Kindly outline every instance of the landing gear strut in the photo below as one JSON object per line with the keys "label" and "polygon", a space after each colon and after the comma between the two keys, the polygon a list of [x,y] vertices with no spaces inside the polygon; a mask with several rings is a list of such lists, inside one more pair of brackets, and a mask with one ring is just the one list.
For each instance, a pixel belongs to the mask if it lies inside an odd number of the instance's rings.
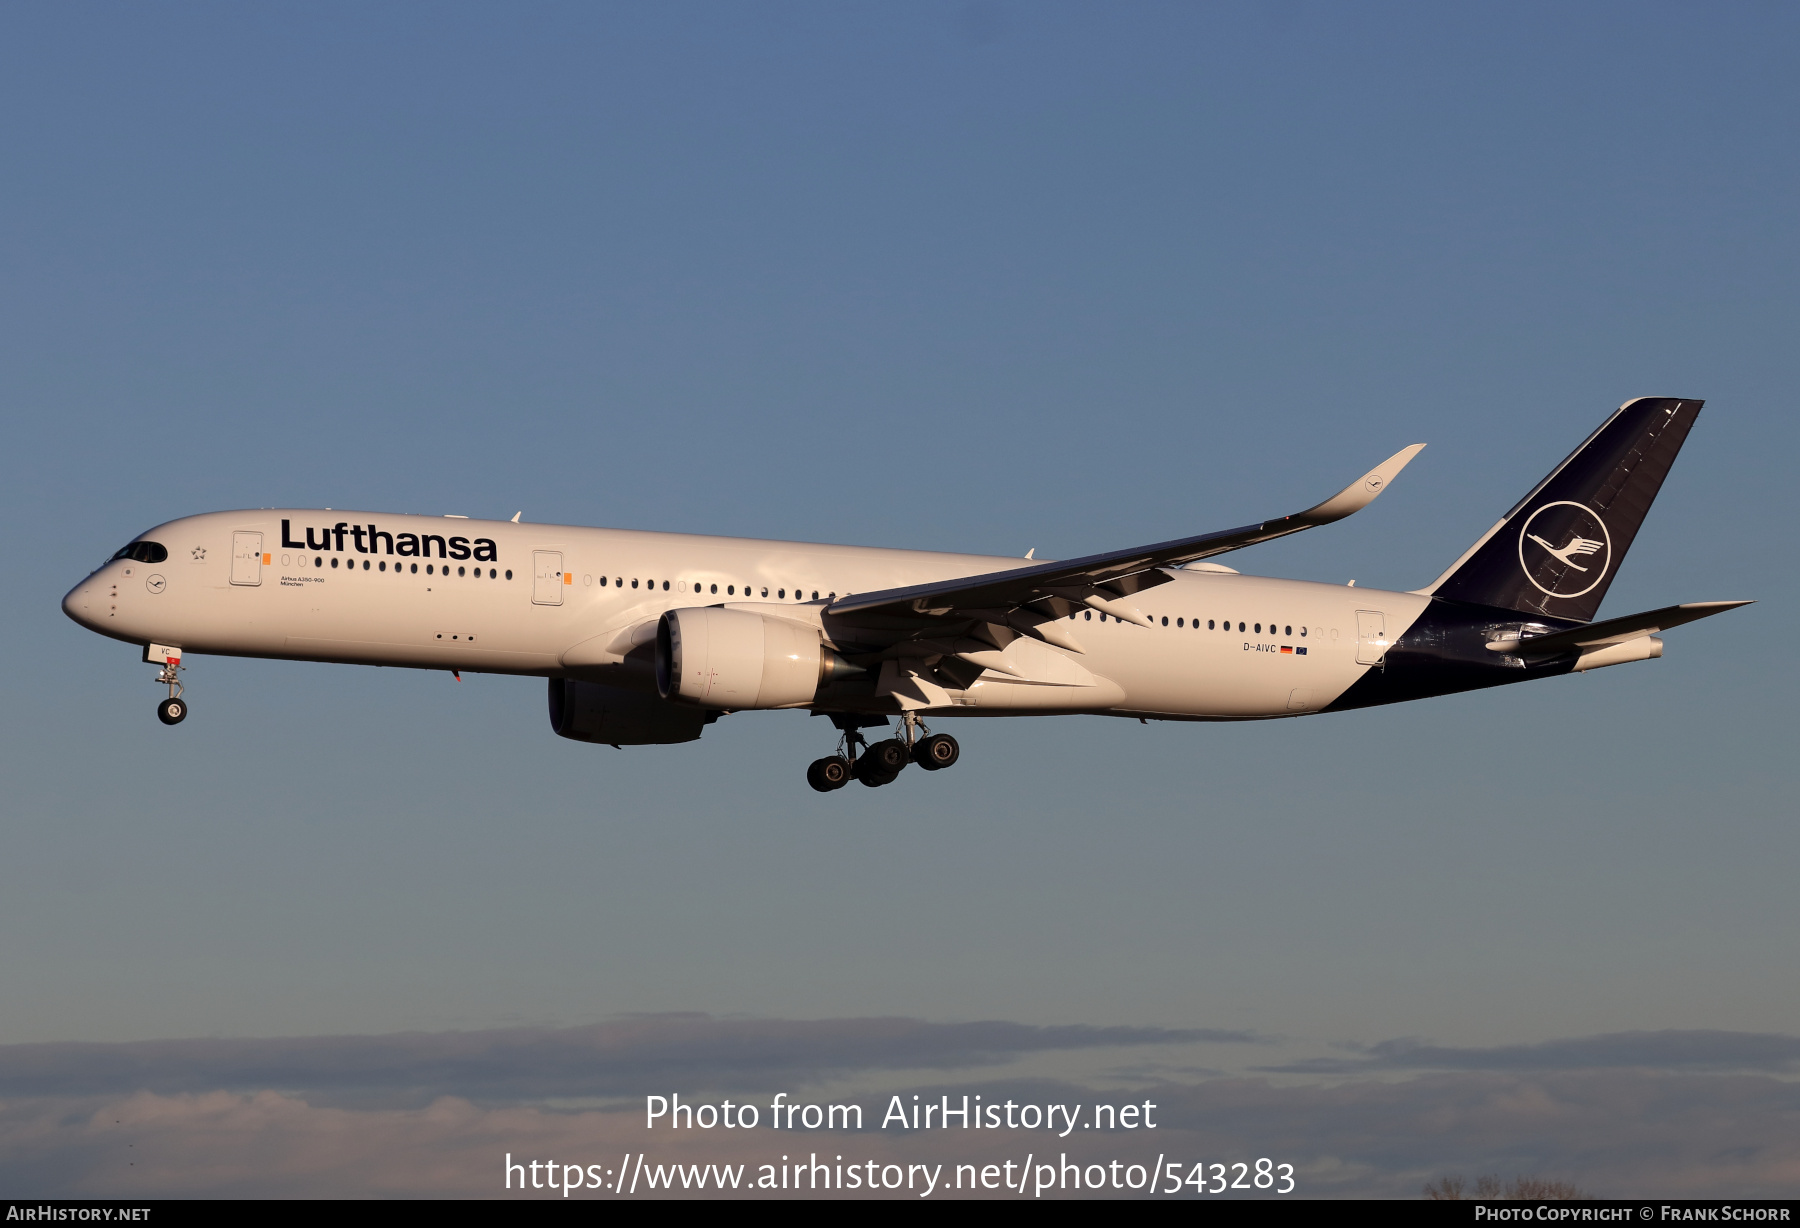
{"label": "landing gear strut", "polygon": [[909,762],[929,771],[941,770],[957,762],[960,750],[956,740],[947,734],[928,734],[916,712],[903,713],[901,736],[869,744],[862,736],[857,716],[833,717],[843,733],[839,754],[814,761],[808,768],[807,779],[810,786],[820,792],[833,791],[855,779],[868,787],[878,787],[893,782]]}
{"label": "landing gear strut", "polygon": [[154,680],[159,684],[166,684],[170,689],[166,699],[159,701],[157,711],[158,719],[165,725],[176,725],[186,718],[188,707],[181,697],[184,689],[179,679],[180,661],[179,657],[171,657],[166,660],[162,670]]}

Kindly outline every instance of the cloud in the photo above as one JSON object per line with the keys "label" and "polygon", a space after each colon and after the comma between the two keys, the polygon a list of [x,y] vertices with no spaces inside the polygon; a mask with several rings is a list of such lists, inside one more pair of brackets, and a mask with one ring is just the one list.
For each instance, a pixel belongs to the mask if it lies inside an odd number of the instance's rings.
{"label": "cloud", "polygon": [[1800,1070],[1800,1038],[1782,1035],[1699,1030],[1616,1033],[1522,1045],[1481,1048],[1440,1047],[1409,1039],[1388,1040],[1365,1048],[1362,1057],[1349,1059],[1321,1058],[1262,1068],[1272,1073],[1343,1074],[1389,1070],[1471,1070],[1504,1071],[1587,1070],[1630,1068],[1667,1071],[1750,1071],[1781,1074]]}
{"label": "cloud", "polygon": [[668,1090],[789,1088],[854,1072],[958,1069],[1007,1063],[1025,1055],[1049,1051],[1255,1040],[1250,1033],[1214,1030],[1068,1026],[1041,1027],[1001,1021],[943,1024],[903,1018],[795,1020],[720,1019],[698,1013],[641,1016],[583,1027],[273,1039],[204,1039],[117,1043],[49,1043],[0,1046],[0,1096],[115,1095],[143,1090],[167,1094],[224,1089],[351,1093],[420,1105],[445,1094],[486,1101],[620,1096]]}
{"label": "cloud", "polygon": [[[1634,1033],[1477,1050],[1387,1041],[1311,1080],[1223,1077],[1146,1063],[1128,1092],[1105,1076],[1064,1080],[995,1071],[1031,1053],[1256,1040],[1245,1033],[1125,1028],[1043,1028],[1005,1022],[936,1025],[908,1019],[750,1020],[681,1015],[639,1017],[583,1028],[256,1041],[205,1040],[103,1045],[0,1046],[0,1185],[22,1197],[235,1196],[504,1196],[505,1157],[616,1169],[628,1152],[653,1162],[764,1164],[819,1155],[827,1161],[982,1165],[1066,1157],[1081,1165],[1170,1163],[1293,1163],[1303,1197],[1416,1197],[1423,1182],[1452,1173],[1530,1174],[1570,1180],[1595,1195],[1626,1197],[1792,1197],[1800,1192],[1800,1083],[1779,1077],[1795,1061],[1789,1037],[1708,1032]],[[1155,1130],[905,1130],[880,1128],[890,1095],[908,1105],[968,1094],[990,1104],[1154,1104]],[[604,1100],[649,1091],[762,1104],[764,1119],[750,1130],[647,1128],[641,1099],[570,1111],[545,1103],[578,1088]],[[804,1100],[806,1084],[837,1079],[829,1098],[863,1105],[865,1130],[770,1130],[767,1106],[777,1090]],[[853,1075],[860,1091],[837,1090]]]}
{"label": "cloud", "polygon": [[[238,1196],[242,1197],[379,1196],[504,1197],[505,1158],[618,1169],[625,1153],[647,1153],[649,1163],[760,1164],[819,1156],[826,1161],[956,1165],[1035,1161],[1152,1166],[1159,1153],[1189,1174],[1194,1160],[1293,1163],[1303,1197],[1416,1197],[1424,1181],[1450,1173],[1526,1173],[1570,1179],[1592,1194],[1622,1197],[1793,1197],[1800,1189],[1800,1143],[1790,1126],[1800,1109],[1800,1086],[1765,1076],[1679,1075],[1620,1070],[1529,1075],[1456,1073],[1322,1086],[1280,1086],[1255,1078],[1168,1085],[1129,1095],[1062,1083],[1012,1089],[973,1084],[957,1092],[1038,1097],[1040,1102],[1153,1101],[1158,1129],[1058,1137],[1045,1131],[801,1132],[645,1129],[640,1110],[559,1112],[538,1107],[484,1106],[448,1096],[424,1107],[363,1109],[323,1106],[276,1092],[147,1093],[82,1103],[61,1098],[0,1105],[0,1182],[16,1197]],[[887,1096],[860,1096],[873,1125]],[[555,1197],[548,1190],[514,1190],[512,1197]]]}
{"label": "cloud", "polygon": [[1251,1140],[1266,1153],[1305,1156],[1316,1193],[1416,1195],[1423,1181],[1451,1172],[1544,1175],[1572,1180],[1591,1193],[1610,1196],[1792,1196],[1800,1187],[1800,1142],[1783,1122],[1800,1110],[1800,1085],[1764,1076],[1675,1074],[1621,1069],[1530,1073],[1442,1073],[1403,1079],[1278,1088],[1256,1080],[1226,1080],[1162,1090],[1167,1113],[1205,1154],[1233,1154]]}

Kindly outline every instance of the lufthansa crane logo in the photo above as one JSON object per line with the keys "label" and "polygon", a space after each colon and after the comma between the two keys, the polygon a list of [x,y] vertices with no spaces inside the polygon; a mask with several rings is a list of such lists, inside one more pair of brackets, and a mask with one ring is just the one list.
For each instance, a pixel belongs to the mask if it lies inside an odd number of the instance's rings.
{"label": "lufthansa crane logo", "polygon": [[1561,501],[1543,505],[1531,514],[1520,531],[1518,550],[1522,571],[1535,587],[1549,596],[1566,599],[1582,596],[1597,586],[1606,575],[1611,561],[1610,535],[1604,522],[1591,509],[1577,502]]}

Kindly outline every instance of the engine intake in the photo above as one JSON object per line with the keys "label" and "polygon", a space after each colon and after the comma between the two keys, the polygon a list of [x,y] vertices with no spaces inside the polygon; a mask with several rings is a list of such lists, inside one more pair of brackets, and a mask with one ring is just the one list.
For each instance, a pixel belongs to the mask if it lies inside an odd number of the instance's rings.
{"label": "engine intake", "polygon": [[825,682],[867,672],[846,662],[825,644],[819,630],[800,623],[741,610],[707,607],[675,609],[662,615],[657,632],[656,672],[658,691],[666,699],[730,710],[779,708],[812,702]]}

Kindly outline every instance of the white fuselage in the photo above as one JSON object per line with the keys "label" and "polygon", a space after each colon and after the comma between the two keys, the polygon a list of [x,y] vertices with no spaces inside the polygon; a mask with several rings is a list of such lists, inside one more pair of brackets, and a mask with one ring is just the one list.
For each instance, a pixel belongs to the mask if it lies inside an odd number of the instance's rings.
{"label": "white fuselage", "polygon": [[[120,640],[176,646],[185,652],[557,677],[572,676],[654,691],[639,653],[663,611],[728,603],[818,625],[831,598],[1016,568],[1022,559],[452,518],[315,510],[266,510],[207,514],[171,521],[142,535],[168,549],[164,562],[111,560],[70,591],[63,608],[82,625]],[[1016,674],[989,670],[953,696],[954,708],[970,715],[1086,712],[1199,719],[1253,719],[1317,712],[1361,678],[1429,604],[1426,596],[1211,571],[1173,570],[1172,581],[1135,594],[1131,600],[1155,625],[1149,629],[1088,610],[1061,624],[1084,651],[1070,652],[1030,639],[1015,640]]]}

